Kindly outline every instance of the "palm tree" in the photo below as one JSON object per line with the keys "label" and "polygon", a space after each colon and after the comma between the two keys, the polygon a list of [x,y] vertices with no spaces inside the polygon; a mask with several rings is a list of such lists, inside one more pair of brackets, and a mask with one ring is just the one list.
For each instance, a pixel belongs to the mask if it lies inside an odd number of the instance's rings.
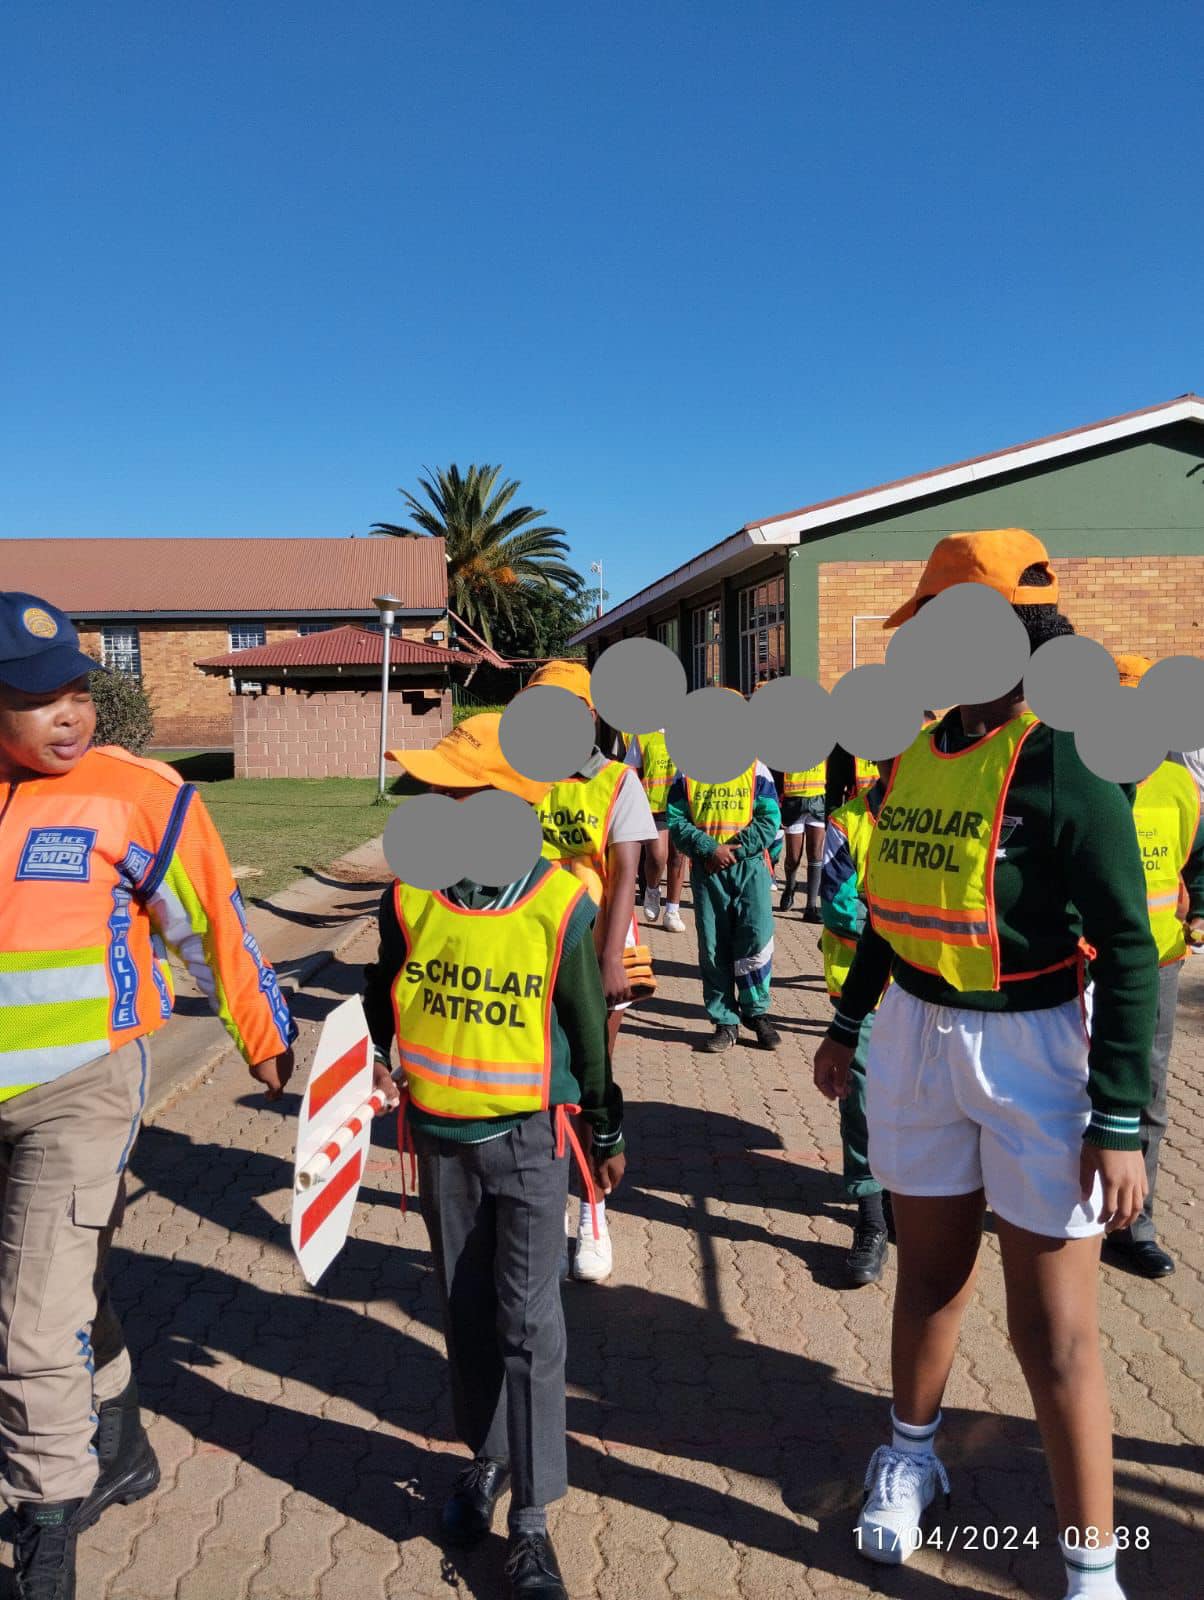
{"label": "palm tree", "polygon": [[438,536],[446,541],[450,607],[492,644],[492,619],[499,617],[512,621],[523,612],[526,596],[538,592],[576,595],[584,586],[584,578],[563,559],[569,548],[563,529],[543,525],[532,527],[547,512],[527,506],[508,508],[520,485],[511,479],[496,487],[501,467],[469,465],[465,476],[454,463],[446,470],[428,471],[419,479],[430,506],[405,489],[400,490],[415,526],[373,523],[372,532],[397,537]]}

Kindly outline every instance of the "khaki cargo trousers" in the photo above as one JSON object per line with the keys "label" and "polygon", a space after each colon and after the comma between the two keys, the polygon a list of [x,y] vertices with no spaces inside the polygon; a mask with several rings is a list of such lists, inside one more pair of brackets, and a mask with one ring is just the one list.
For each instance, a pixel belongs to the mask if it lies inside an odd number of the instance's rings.
{"label": "khaki cargo trousers", "polygon": [[150,1067],[149,1042],[144,1038],[45,1084],[0,1103],[0,1493],[8,1502],[56,1502],[88,1496],[98,1473],[93,1441],[99,1404],[120,1395],[131,1378],[130,1358],[104,1282],[107,1253],[124,1208],[125,1169],[141,1123]]}

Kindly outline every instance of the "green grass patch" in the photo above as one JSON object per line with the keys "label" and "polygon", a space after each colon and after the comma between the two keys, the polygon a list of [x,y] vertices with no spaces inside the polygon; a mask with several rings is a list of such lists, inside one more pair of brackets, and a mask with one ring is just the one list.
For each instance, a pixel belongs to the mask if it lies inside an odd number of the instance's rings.
{"label": "green grass patch", "polygon": [[399,784],[388,784],[384,806],[376,806],[377,786],[373,778],[279,779],[237,779],[221,775],[230,771],[231,757],[220,752],[187,753],[172,761],[172,752],[153,752],[153,759],[166,760],[196,787],[220,832],[234,869],[252,869],[240,880],[247,899],[263,899],[314,869],[322,870],[350,850],[381,834],[395,805],[405,796]]}
{"label": "green grass patch", "polygon": [[455,726],[469,717],[485,713],[502,714],[506,708],[504,704],[498,704],[469,704],[453,707],[453,718]]}

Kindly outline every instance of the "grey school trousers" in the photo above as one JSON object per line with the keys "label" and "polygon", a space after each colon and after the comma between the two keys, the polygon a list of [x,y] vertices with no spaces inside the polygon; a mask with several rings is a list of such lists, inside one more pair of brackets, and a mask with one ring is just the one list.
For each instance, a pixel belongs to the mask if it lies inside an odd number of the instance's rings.
{"label": "grey school trousers", "polygon": [[97,1477],[95,1406],[121,1395],[131,1377],[130,1360],[105,1281],[106,1257],[124,1208],[124,1172],[141,1122],[150,1064],[148,1040],[142,1039],[0,1104],[0,1492],[7,1501],[57,1502],[88,1496]]}
{"label": "grey school trousers", "polygon": [[566,1339],[559,1275],[562,1258],[570,1155],[556,1157],[553,1114],[538,1112],[504,1136],[475,1144],[457,1143],[414,1129],[419,1171],[419,1202],[430,1237],[442,1307],[457,1433],[473,1454],[511,1464],[513,1508],[545,1506],[567,1490],[565,1361]]}

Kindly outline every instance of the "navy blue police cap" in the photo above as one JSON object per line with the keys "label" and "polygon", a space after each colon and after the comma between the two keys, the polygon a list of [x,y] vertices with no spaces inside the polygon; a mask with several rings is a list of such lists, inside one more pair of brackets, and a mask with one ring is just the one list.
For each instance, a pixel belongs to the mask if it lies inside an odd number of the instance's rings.
{"label": "navy blue police cap", "polygon": [[0,683],[28,693],[41,694],[61,688],[84,675],[103,669],[80,650],[78,634],[67,615],[47,600],[22,592],[0,591]]}

